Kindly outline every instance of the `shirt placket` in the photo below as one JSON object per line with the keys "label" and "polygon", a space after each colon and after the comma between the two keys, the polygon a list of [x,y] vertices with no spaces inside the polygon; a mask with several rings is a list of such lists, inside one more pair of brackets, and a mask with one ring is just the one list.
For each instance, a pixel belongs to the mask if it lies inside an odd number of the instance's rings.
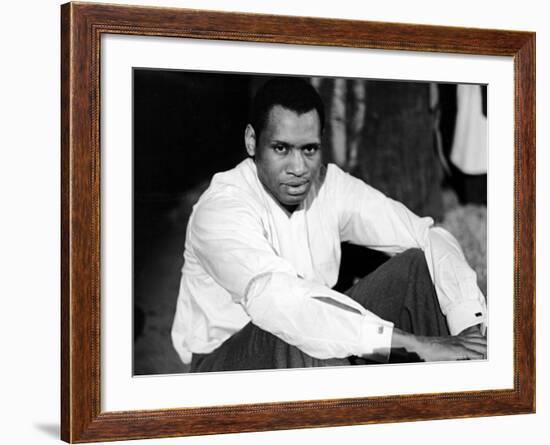
{"label": "shirt placket", "polygon": [[310,280],[314,279],[313,268],[311,262],[311,254],[309,250],[309,247],[306,224],[305,211],[301,209],[297,209],[291,216],[289,220],[290,235],[293,257],[293,264],[301,277]]}

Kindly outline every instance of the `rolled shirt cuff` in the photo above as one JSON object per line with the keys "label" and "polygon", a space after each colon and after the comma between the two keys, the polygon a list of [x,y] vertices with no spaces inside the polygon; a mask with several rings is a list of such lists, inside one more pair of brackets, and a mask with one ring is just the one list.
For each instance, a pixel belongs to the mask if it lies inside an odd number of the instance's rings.
{"label": "rolled shirt cuff", "polygon": [[483,329],[486,324],[486,307],[476,300],[467,300],[469,301],[464,301],[448,310],[448,312],[446,316],[448,325],[451,335],[457,335],[465,329],[475,325],[481,324]]}

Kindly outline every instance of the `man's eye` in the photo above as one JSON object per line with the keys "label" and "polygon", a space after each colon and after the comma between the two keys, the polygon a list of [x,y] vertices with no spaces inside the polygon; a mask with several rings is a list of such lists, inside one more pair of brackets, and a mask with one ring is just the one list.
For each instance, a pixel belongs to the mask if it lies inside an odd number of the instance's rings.
{"label": "man's eye", "polygon": [[303,148],[304,153],[307,155],[312,155],[316,153],[319,149],[319,146],[315,145],[310,145],[312,146],[307,146]]}
{"label": "man's eye", "polygon": [[273,149],[276,153],[281,154],[286,154],[288,150],[289,149],[285,146],[281,145],[277,145],[273,146]]}

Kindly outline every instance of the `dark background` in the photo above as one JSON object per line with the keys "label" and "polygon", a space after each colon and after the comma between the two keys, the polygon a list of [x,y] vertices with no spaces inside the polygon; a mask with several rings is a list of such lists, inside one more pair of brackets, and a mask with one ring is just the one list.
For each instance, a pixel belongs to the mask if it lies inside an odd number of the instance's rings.
{"label": "dark background", "polygon": [[[244,145],[244,129],[248,121],[249,104],[255,91],[269,77],[249,75],[144,69],[133,69],[134,105],[133,127],[134,215],[134,374],[166,374],[186,371],[171,345],[170,332],[177,298],[187,222],[193,205],[208,185],[212,174],[232,168],[246,156]],[[429,83],[365,80],[364,84],[366,105],[360,135],[361,142],[356,162],[341,167],[406,205],[417,214],[430,216],[450,230],[460,241],[470,262],[478,273],[481,288],[485,293],[486,213],[486,176],[472,178],[462,174],[452,166],[449,172],[442,167],[441,156],[448,157],[453,134],[456,109],[456,85],[439,83],[437,107],[432,104]],[[363,276],[383,261],[385,255],[345,245],[338,288],[345,289],[351,285],[355,277]],[[323,79],[318,89],[327,109],[327,124],[323,139],[323,154],[326,162],[334,162],[334,149],[331,145],[331,110],[335,85],[335,79]],[[346,79],[348,115],[353,115],[353,79]],[[437,121],[443,145],[437,147],[434,130]]]}

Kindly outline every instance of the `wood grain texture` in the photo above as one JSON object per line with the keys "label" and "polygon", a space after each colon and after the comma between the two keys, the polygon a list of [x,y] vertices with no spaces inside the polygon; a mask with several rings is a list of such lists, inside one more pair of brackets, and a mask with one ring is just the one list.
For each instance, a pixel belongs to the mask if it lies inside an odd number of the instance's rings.
{"label": "wood grain texture", "polygon": [[[61,329],[61,431],[62,439],[71,443],[82,442],[270,430],[433,419],[530,413],[535,410],[535,34],[526,32],[457,28],[309,18],[227,13],[177,9],[70,3],[61,7],[61,124],[61,199],[62,203],[61,226]],[[186,409],[120,412],[100,412],[100,211],[99,80],[100,38],[103,33],[147,35],[318,45],[489,55],[514,56],[515,78],[515,124],[514,351],[514,389],[505,390],[328,400]]]}
{"label": "wood grain texture", "polygon": [[70,61],[69,56],[71,49],[69,33],[70,15],[62,12],[61,21],[61,130],[60,136],[61,144],[61,254],[61,281],[60,285],[61,293],[61,383],[61,430],[61,436],[69,441],[70,436],[71,413],[70,396],[70,362],[71,358],[70,341],[71,334],[70,329],[70,252],[69,247],[70,225],[69,221],[71,213],[69,195],[70,185],[69,178],[70,158],[69,153],[71,145],[70,132],[70,98],[71,94],[70,77]]}
{"label": "wood grain texture", "polygon": [[516,362],[515,376],[516,380],[516,387],[525,403],[531,404],[534,411],[535,403],[535,334],[536,330],[535,321],[536,250],[535,237],[536,230],[535,203],[536,184],[535,149],[536,144],[535,121],[535,35],[531,37],[516,54],[514,59],[515,77],[515,198],[514,222],[515,230],[514,280],[515,284],[514,295],[515,310],[514,315],[514,331]]}

